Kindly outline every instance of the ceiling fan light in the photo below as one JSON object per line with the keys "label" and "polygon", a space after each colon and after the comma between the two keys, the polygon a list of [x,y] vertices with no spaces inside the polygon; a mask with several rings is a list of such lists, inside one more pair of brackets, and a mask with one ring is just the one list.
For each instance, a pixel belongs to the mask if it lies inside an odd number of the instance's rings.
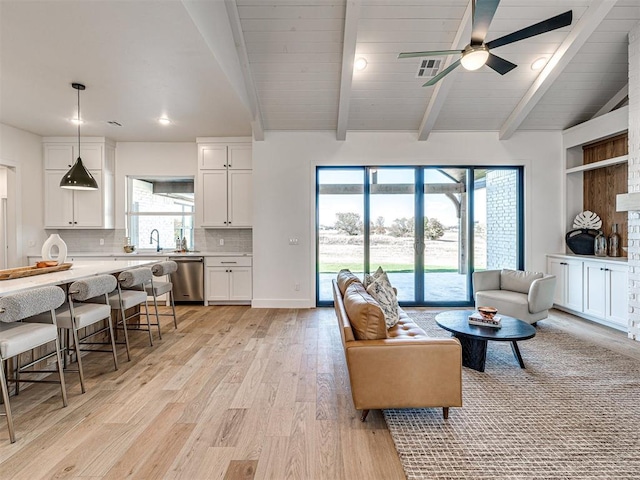
{"label": "ceiling fan light", "polygon": [[462,66],[467,70],[473,71],[478,69],[484,65],[489,57],[489,52],[487,48],[483,46],[478,48],[469,47],[463,54],[461,61]]}

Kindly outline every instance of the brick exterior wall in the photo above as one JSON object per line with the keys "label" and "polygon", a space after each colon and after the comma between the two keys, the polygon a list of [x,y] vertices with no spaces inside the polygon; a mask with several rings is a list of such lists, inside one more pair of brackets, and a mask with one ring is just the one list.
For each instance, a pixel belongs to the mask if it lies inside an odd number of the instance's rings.
{"label": "brick exterior wall", "polygon": [[512,170],[488,170],[486,176],[487,230],[487,269],[517,268],[517,172]]}
{"label": "brick exterior wall", "polygon": [[[629,32],[629,121],[628,192],[640,192],[640,23]],[[628,334],[630,338],[640,341],[640,212],[634,211],[628,213],[628,242],[629,288],[629,327]]]}

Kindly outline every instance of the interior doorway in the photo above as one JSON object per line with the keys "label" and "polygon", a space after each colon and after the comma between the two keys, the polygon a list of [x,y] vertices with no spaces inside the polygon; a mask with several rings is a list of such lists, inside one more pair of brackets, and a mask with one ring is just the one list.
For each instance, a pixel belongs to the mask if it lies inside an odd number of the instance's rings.
{"label": "interior doorway", "polygon": [[0,160],[0,269],[20,266],[22,262],[19,258],[18,245],[17,198],[17,167],[8,162]]}

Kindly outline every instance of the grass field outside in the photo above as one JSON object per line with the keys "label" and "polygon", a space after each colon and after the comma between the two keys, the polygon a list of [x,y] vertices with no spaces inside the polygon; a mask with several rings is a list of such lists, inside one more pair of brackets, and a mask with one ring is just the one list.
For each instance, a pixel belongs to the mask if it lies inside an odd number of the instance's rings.
{"label": "grass field outside", "polygon": [[[319,237],[319,273],[334,273],[346,267],[354,272],[363,272],[364,240],[362,235],[352,236],[340,233],[334,230],[321,230]],[[414,272],[414,238],[396,237],[388,235],[371,235],[370,255],[371,271],[375,270],[378,266],[382,266],[385,271],[393,273]],[[439,240],[426,240],[425,245],[425,273],[458,272],[458,230],[449,228]],[[478,234],[475,239],[475,269],[481,269],[486,268],[486,239]]]}

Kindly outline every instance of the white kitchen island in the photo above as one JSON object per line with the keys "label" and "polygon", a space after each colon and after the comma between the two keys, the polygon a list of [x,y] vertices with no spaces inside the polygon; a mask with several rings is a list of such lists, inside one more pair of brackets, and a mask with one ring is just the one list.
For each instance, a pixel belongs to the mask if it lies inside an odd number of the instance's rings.
{"label": "white kitchen island", "polygon": [[71,268],[63,271],[40,274],[22,278],[0,281],[0,296],[12,294],[31,289],[45,286],[62,285],[66,285],[78,280],[101,274],[112,274],[151,264],[157,263],[158,260],[126,260],[92,261],[91,260],[74,262]]}

